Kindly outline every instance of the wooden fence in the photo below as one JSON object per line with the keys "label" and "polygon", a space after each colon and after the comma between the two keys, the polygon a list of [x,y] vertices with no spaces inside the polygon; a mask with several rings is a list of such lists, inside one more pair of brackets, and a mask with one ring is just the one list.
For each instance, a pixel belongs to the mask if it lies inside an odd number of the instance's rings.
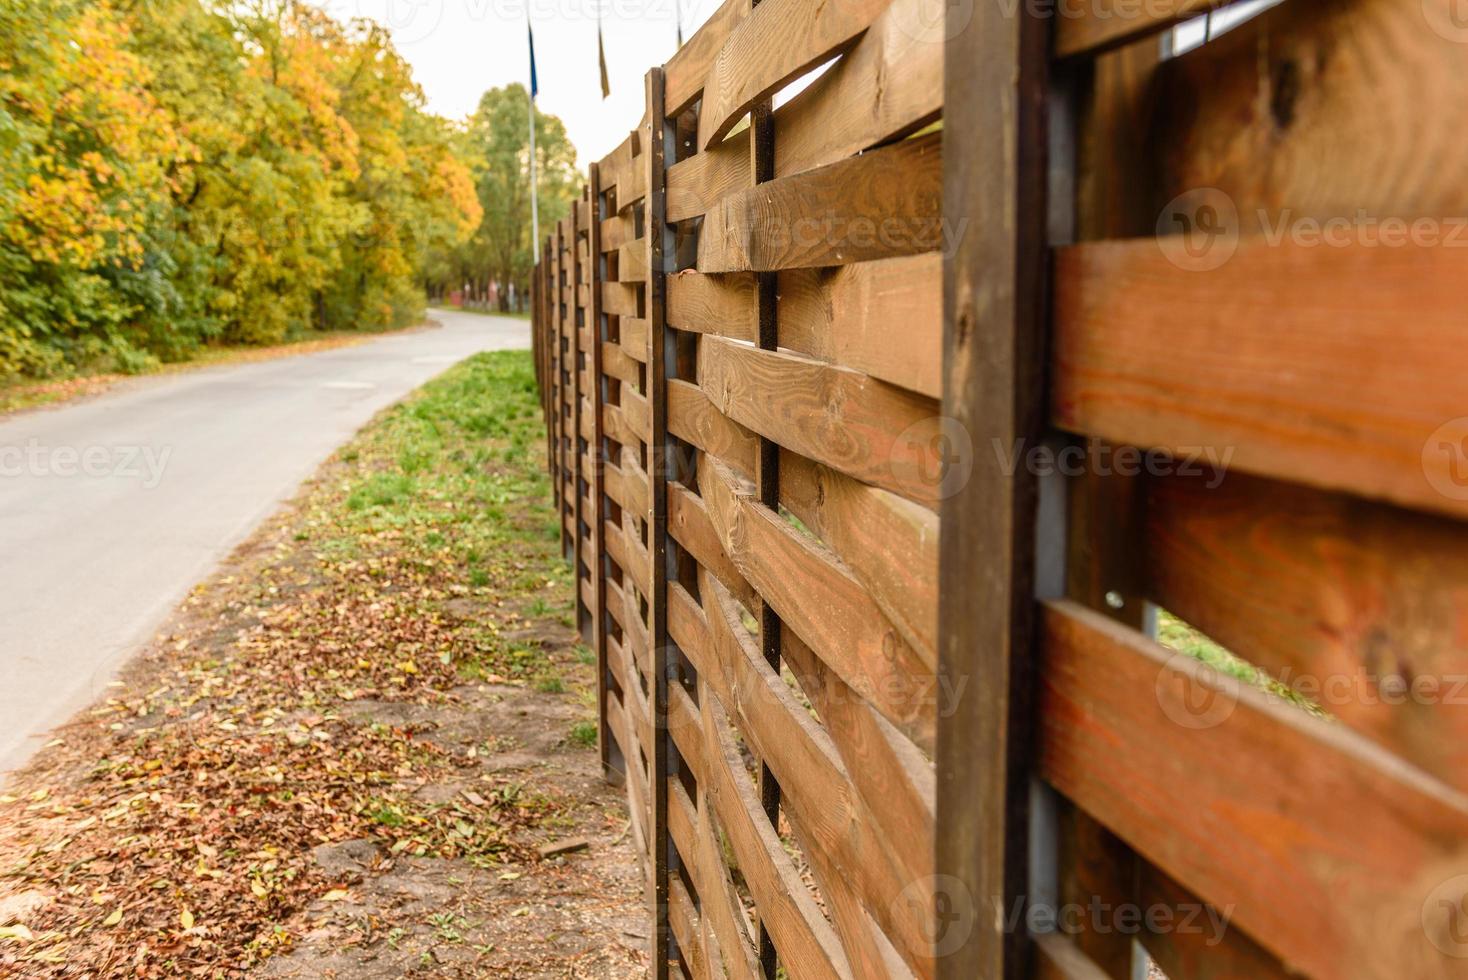
{"label": "wooden fence", "polygon": [[[534,287],[536,353],[564,551],[576,571],[579,628],[599,657],[602,760],[625,788],[646,879],[657,977],[1136,977],[1153,965],[1171,978],[1468,976],[1468,299],[1468,140],[1468,27],[1449,0],[1288,0],[1181,54],[1171,29],[1212,4],[1191,0],[1031,2],[728,0],[669,63],[646,76],[646,115],[617,151],[591,167],[585,195],[545,242]],[[1160,610],[1196,628],[1241,659],[1180,654],[1157,640]],[[787,101],[780,90],[825,65],[819,76]]]}

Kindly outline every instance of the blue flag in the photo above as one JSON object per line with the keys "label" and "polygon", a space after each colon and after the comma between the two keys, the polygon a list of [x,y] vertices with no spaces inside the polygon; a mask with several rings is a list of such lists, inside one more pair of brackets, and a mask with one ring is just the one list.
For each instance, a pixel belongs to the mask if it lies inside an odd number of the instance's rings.
{"label": "blue flag", "polygon": [[529,42],[530,74],[530,94],[533,101],[538,95],[538,82],[535,59],[533,31],[527,18],[527,30]]}

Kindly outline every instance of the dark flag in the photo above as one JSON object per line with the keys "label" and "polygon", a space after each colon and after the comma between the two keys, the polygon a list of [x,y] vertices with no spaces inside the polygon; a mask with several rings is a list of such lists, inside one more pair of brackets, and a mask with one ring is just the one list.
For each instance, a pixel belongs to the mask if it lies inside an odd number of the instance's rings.
{"label": "dark flag", "polygon": [[604,49],[602,30],[600,19],[600,8],[598,8],[598,49],[601,87],[603,99],[609,97],[610,91],[608,72]]}
{"label": "dark flag", "polygon": [[538,81],[536,67],[534,48],[533,31],[527,19],[527,28],[529,44],[530,78],[530,94],[533,101],[538,95]]}

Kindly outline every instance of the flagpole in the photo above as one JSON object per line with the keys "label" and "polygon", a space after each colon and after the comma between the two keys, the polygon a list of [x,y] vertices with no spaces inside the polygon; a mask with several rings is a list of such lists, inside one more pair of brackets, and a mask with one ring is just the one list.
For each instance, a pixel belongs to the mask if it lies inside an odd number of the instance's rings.
{"label": "flagpole", "polygon": [[[538,182],[535,135],[535,105],[536,85],[533,44],[533,32],[530,36],[530,84],[528,90],[530,177],[532,194],[532,243],[533,263],[538,266],[540,254],[540,246],[538,224]],[[527,32],[531,30],[527,11]]]}

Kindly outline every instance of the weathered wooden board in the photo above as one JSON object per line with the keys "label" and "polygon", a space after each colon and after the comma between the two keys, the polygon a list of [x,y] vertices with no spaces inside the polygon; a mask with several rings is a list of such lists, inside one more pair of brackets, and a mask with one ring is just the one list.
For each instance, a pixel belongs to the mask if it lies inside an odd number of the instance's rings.
{"label": "weathered wooden board", "polygon": [[[1062,428],[1120,443],[1208,454],[1226,466],[1453,514],[1468,515],[1468,424],[1460,366],[1462,307],[1460,284],[1468,273],[1468,247],[1330,248],[1250,239],[1226,263],[1210,271],[1191,271],[1155,241],[1092,243],[1060,250],[1056,268],[1054,421]],[[1190,363],[1207,369],[1179,370]]]}
{"label": "weathered wooden board", "polygon": [[935,402],[855,372],[791,354],[763,351],[714,337],[703,337],[699,352],[700,387],[714,408],[744,426],[788,448],[870,484],[887,489],[929,507],[937,505],[943,476],[933,439],[942,430]]}
{"label": "weathered wooden board", "polygon": [[1436,888],[1457,886],[1446,899],[1458,903],[1468,891],[1461,869],[1468,832],[1468,799],[1359,738],[1209,672],[1190,656],[1173,653],[1089,610],[1064,602],[1046,605],[1040,711],[1040,767],[1044,777],[1196,895],[1233,907],[1233,920],[1281,957],[1311,975],[1351,978],[1460,976],[1460,960],[1442,950],[1450,920],[1431,900]]}
{"label": "weathered wooden board", "polygon": [[941,28],[930,23],[925,0],[892,0],[854,47],[800,94],[775,112],[775,176],[786,176],[831,163],[905,134],[937,118],[941,110],[943,93],[943,49]]}
{"label": "weathered wooden board", "polygon": [[1292,692],[1320,704],[1327,713],[1460,789],[1468,788],[1468,525],[1232,472],[1222,479],[1174,475],[1149,481],[1146,534],[1149,597],[1190,622],[1224,646],[1279,678]]}
{"label": "weathered wooden board", "polygon": [[798,175],[776,179],[753,189],[726,196],[706,213],[698,247],[697,269],[703,272],[767,271],[835,265],[939,250],[943,246],[941,133],[929,133]]}
{"label": "weathered wooden board", "polygon": [[889,0],[851,0],[838,4],[813,4],[803,0],[764,0],[733,30],[710,67],[704,83],[698,135],[700,149],[708,149],[724,137],[755,103],[771,96],[785,84],[817,66],[859,36],[886,7]]}
{"label": "weathered wooden board", "polygon": [[938,252],[852,264],[829,269],[806,269],[778,274],[779,340],[782,347],[849,368],[936,399],[941,397],[942,325],[942,258]]}

